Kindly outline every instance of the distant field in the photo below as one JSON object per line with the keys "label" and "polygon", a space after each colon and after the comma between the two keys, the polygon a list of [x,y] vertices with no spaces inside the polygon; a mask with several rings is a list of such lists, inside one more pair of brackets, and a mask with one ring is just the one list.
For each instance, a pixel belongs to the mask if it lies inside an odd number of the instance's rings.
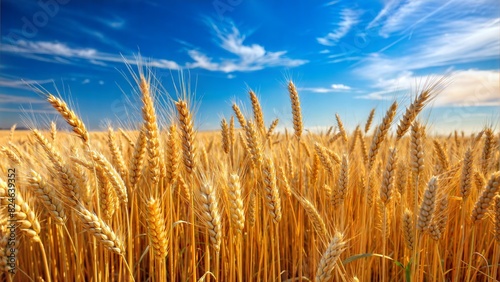
{"label": "distant field", "polygon": [[[144,125],[133,132],[111,127],[107,132],[88,132],[78,116],[59,98],[47,98],[74,132],[61,132],[55,125],[40,131],[0,131],[1,157],[0,194],[2,198],[0,221],[0,265],[4,270],[1,281],[99,281],[287,281],[494,281],[500,278],[500,135],[490,127],[470,135],[463,135],[458,127],[445,136],[427,135],[425,123],[418,115],[434,94],[432,87],[425,89],[408,105],[393,104],[384,110],[384,120],[373,120],[374,112],[366,113],[367,121],[347,133],[339,115],[335,126],[323,132],[309,133],[303,128],[300,99],[293,83],[288,86],[294,127],[278,133],[274,131],[278,122],[265,120],[254,92],[249,93],[253,116],[243,116],[235,104],[233,118],[221,120],[221,130],[216,132],[195,132],[190,107],[183,99],[176,102],[175,124],[158,125],[147,81],[141,79]],[[10,228],[9,219],[17,219],[16,228]]]}

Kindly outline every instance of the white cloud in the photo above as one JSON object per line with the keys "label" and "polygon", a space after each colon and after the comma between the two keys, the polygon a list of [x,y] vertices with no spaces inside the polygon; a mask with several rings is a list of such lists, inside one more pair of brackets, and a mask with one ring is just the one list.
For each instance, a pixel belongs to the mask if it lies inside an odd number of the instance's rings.
{"label": "white cloud", "polygon": [[103,80],[99,80],[98,84],[100,85],[104,85],[104,81]]}
{"label": "white cloud", "polygon": [[341,18],[341,22],[340,22],[335,30],[329,33],[325,36],[317,38],[318,43],[328,46],[333,46],[341,39],[348,34],[352,27],[358,23],[360,14],[359,12],[349,9],[343,9],[340,14]]}
{"label": "white cloud", "polygon": [[[59,42],[39,41],[33,41],[19,40],[13,43],[7,43],[2,46],[2,51],[11,53],[20,56],[31,58],[37,60],[46,60],[50,57],[49,61],[59,63],[76,63],[83,60],[96,65],[106,66],[106,63],[121,63],[126,62],[132,64],[137,64],[136,58],[129,56],[121,56],[117,54],[112,54],[99,51],[93,48],[77,48],[71,47],[64,43]],[[176,70],[181,68],[176,62],[163,59],[153,59],[148,59],[148,64],[153,67]],[[58,62],[57,58],[63,58],[65,61]],[[44,55],[37,57],[33,57],[33,55]]]}
{"label": "white cloud", "polygon": [[274,52],[268,51],[262,46],[258,44],[245,44],[246,36],[239,31],[235,25],[231,23],[229,27],[219,27],[212,20],[207,20],[215,35],[217,44],[230,55],[237,58],[219,58],[215,59],[198,50],[192,49],[188,51],[188,54],[195,62],[185,64],[189,68],[201,68],[213,71],[220,71],[228,73],[238,71],[251,71],[263,69],[267,67],[274,67],[278,66],[293,67],[305,64],[307,60],[293,59],[285,57],[287,51],[278,51]]}
{"label": "white cloud", "polygon": [[332,89],[339,90],[349,90],[352,88],[348,86],[343,84],[332,84],[331,87]]}
{"label": "white cloud", "polygon": [[[446,85],[433,101],[433,106],[438,107],[450,106],[455,107],[500,106],[500,71],[496,70],[480,70],[471,69],[467,70],[461,70],[450,73],[445,79]],[[355,97],[362,99],[382,100],[393,99],[401,95],[407,96],[409,93],[416,94],[411,90],[422,88],[422,84],[428,84],[429,81],[436,81],[444,78],[443,75],[415,76],[411,72],[407,72],[397,78],[387,80],[383,79],[379,80],[375,86],[376,90],[366,95]]]}
{"label": "white cloud", "polygon": [[344,92],[348,91],[352,89],[351,87],[344,84],[333,84],[329,86],[331,87],[306,87],[298,88],[299,91],[311,92],[316,93],[329,93],[340,92]]}
{"label": "white cloud", "polygon": [[90,83],[90,79],[84,79],[82,82],[82,84],[89,84]]}

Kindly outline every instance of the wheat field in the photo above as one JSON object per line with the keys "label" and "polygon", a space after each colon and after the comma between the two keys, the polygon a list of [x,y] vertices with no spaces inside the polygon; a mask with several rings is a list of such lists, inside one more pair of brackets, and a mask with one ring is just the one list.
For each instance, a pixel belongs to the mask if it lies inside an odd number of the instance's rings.
{"label": "wheat field", "polygon": [[171,102],[170,122],[160,122],[157,114],[159,110],[149,72],[136,76],[137,92],[142,102],[142,122],[128,128],[110,127],[107,132],[89,132],[82,120],[63,99],[45,92],[45,98],[73,132],[58,128],[55,123],[26,132],[14,130],[0,132],[1,163],[0,262],[2,281],[494,281],[500,280],[500,136],[491,125],[470,135],[454,129],[448,136],[430,136],[425,120],[418,115],[440,91],[444,81],[434,81],[413,95],[407,105],[394,101],[388,108],[375,109],[385,114],[383,120],[376,120],[374,108],[351,133],[346,130],[338,113],[334,125],[327,130],[316,132],[306,130],[303,125],[299,94],[292,81],[287,84],[294,127],[278,131],[279,120],[265,120],[257,94],[249,91],[249,101],[241,101],[253,111],[245,116],[237,103],[233,104],[234,116],[221,120],[219,132],[196,132],[192,102],[185,94]]}

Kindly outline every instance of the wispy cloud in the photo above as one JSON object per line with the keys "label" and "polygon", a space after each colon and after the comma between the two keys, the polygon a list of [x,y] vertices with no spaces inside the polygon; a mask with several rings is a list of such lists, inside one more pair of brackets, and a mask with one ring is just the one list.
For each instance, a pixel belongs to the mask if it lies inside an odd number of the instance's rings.
{"label": "wispy cloud", "polygon": [[42,99],[35,98],[16,95],[6,94],[1,94],[0,92],[0,105],[7,104],[18,104],[16,105],[23,104],[46,104],[47,102]]}
{"label": "wispy cloud", "polygon": [[396,77],[405,72],[441,66],[482,61],[497,58],[500,53],[500,18],[491,19],[475,18],[477,19],[459,20],[441,25],[440,31],[425,38],[420,44],[416,44],[404,53],[412,55],[390,56],[379,53],[375,53],[368,56],[359,67],[355,68],[356,73],[375,81],[381,78]]}
{"label": "wispy cloud", "polygon": [[[85,61],[91,64],[103,66],[108,65],[105,63],[121,63],[125,62],[136,65],[137,61],[133,56],[122,56],[99,51],[93,48],[86,48],[72,47],[62,42],[40,41],[33,41],[19,40],[12,43],[7,43],[2,46],[2,51],[16,55],[35,59],[46,60],[48,59],[52,62],[57,62],[56,58],[63,58],[68,63],[75,63]],[[153,67],[168,69],[180,69],[180,66],[176,62],[164,59],[153,59],[148,59],[148,63]]]}
{"label": "wispy cloud", "polygon": [[287,51],[278,51],[274,52],[266,50],[263,46],[255,43],[251,44],[245,44],[246,37],[232,22],[225,26],[218,26],[211,20],[207,20],[207,23],[211,28],[216,38],[215,42],[224,50],[230,55],[237,58],[231,58],[221,57],[215,59],[198,50],[194,49],[189,50],[188,54],[195,62],[185,64],[190,68],[201,68],[213,71],[220,71],[228,73],[238,71],[251,71],[263,69],[267,67],[285,66],[286,67],[295,67],[307,63],[307,60],[296,59],[292,59],[285,57]]}
{"label": "wispy cloud", "polygon": [[351,87],[344,84],[333,84],[329,86],[331,87],[304,87],[297,89],[300,91],[310,92],[315,93],[328,93],[341,92],[345,92],[353,89]]}
{"label": "wispy cloud", "polygon": [[0,87],[14,88],[17,89],[31,89],[30,85],[40,85],[49,83],[53,83],[54,81],[50,79],[44,80],[32,80],[14,79],[2,77],[0,77]]}
{"label": "wispy cloud", "polygon": [[337,25],[336,29],[325,36],[317,38],[318,43],[327,46],[333,46],[341,39],[348,34],[352,27],[359,22],[360,12],[349,9],[343,9],[340,14],[341,21]]}

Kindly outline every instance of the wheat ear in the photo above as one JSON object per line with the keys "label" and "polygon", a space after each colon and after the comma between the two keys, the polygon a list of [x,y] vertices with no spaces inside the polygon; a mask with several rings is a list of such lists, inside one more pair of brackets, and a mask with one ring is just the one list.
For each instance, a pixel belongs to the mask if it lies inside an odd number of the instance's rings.
{"label": "wheat ear", "polygon": [[347,134],[342,121],[338,113],[335,114],[335,115],[340,134],[344,143],[346,144],[348,140],[347,138]]}
{"label": "wheat ear", "polygon": [[233,110],[234,111],[237,118],[240,124],[241,128],[244,128],[246,125],[246,120],[239,107],[235,102],[232,106]]}
{"label": "wheat ear", "polygon": [[58,174],[61,182],[63,186],[65,192],[69,197],[66,199],[75,207],[81,198],[80,193],[80,187],[77,180],[69,166],[65,163],[59,153],[52,145],[38,130],[34,129],[33,132],[37,141],[42,147],[46,153],[49,159],[53,164],[54,168]]}
{"label": "wheat ear", "polygon": [[417,225],[417,230],[421,232],[426,231],[431,221],[435,208],[435,204],[438,186],[437,179],[436,177],[432,177],[429,181],[426,189],[424,193],[419,213]]}
{"label": "wheat ear", "polygon": [[413,227],[412,218],[413,215],[409,209],[405,209],[404,213],[403,214],[403,220],[402,218],[403,224],[403,231],[404,239],[406,247],[410,250],[413,250],[415,242]]}
{"label": "wheat ear", "polygon": [[186,170],[190,175],[196,167],[196,159],[195,161],[196,150],[194,142],[195,137],[195,133],[193,127],[193,121],[192,116],[185,101],[181,100],[176,102],[176,106],[178,113],[182,142],[182,148],[184,164]]}
{"label": "wheat ear", "polygon": [[122,202],[126,203],[128,200],[127,190],[125,184],[123,180],[115,169],[111,164],[102,154],[95,151],[89,151],[90,154],[94,162],[101,168],[102,168],[107,178],[110,182],[116,193]]}
{"label": "wheat ear", "polygon": [[373,121],[374,116],[375,112],[375,108],[372,108],[370,112],[365,125],[364,131],[366,134],[369,130]]}
{"label": "wheat ear", "polygon": [[216,191],[210,183],[204,182],[201,186],[199,190],[198,197],[198,202],[199,200],[201,210],[200,213],[201,218],[205,225],[208,231],[210,243],[216,252],[219,252],[220,248],[222,232],[221,221],[221,217],[219,209],[218,199]]}
{"label": "wheat ear", "polygon": [[86,128],[84,124],[78,116],[71,110],[69,108],[65,102],[51,94],[50,94],[46,100],[57,110],[70,126],[72,126],[74,132],[86,143],[87,143],[89,139],[89,135]]}
{"label": "wheat ear", "polygon": [[316,282],[323,282],[330,281],[333,275],[333,271],[337,263],[337,261],[342,253],[347,247],[347,243],[345,242],[343,234],[337,231],[328,246],[326,250],[323,254],[317,269],[316,274]]}
{"label": "wheat ear", "polygon": [[472,168],[473,170],[473,155],[471,149],[472,148],[468,148],[465,154],[462,166],[462,171],[460,179],[460,192],[461,196],[465,202],[471,191],[471,187],[473,174]]}
{"label": "wheat ear", "polygon": [[177,177],[179,168],[179,155],[178,136],[176,124],[172,124],[169,128],[169,133],[167,141],[166,150],[166,164],[165,162],[166,170],[166,176],[168,183],[172,184]]}
{"label": "wheat ear", "polygon": [[61,200],[57,196],[54,189],[48,186],[46,182],[42,179],[41,175],[31,169],[31,174],[28,180],[32,189],[49,213],[54,219],[58,224],[64,224],[66,218],[65,209]]}
{"label": "wheat ear", "polygon": [[229,154],[230,149],[229,134],[229,127],[225,118],[224,117],[221,121],[221,130],[222,148],[224,152],[224,153]]}
{"label": "wheat ear", "polygon": [[146,218],[148,229],[148,233],[152,248],[153,248],[155,257],[160,260],[164,259],[167,255],[168,251],[168,240],[163,212],[162,212],[159,201],[156,199],[152,198],[146,201]]}
{"label": "wheat ear", "polygon": [[380,190],[380,199],[385,206],[391,199],[393,193],[394,187],[394,183],[397,155],[396,156],[397,151],[396,148],[390,148],[386,166],[383,176],[382,184]]}
{"label": "wheat ear", "polygon": [[139,84],[142,95],[142,100],[143,104],[142,113],[144,121],[145,132],[147,137],[148,168],[152,188],[159,182],[160,174],[160,147],[159,132],[154,104],[150,89],[150,81],[148,80],[141,74]]}
{"label": "wheat ear", "polygon": [[250,98],[252,106],[254,117],[255,122],[258,130],[261,134],[264,134],[265,130],[264,118],[262,109],[258,98],[254,91],[250,90],[249,93]]}
{"label": "wheat ear", "polygon": [[293,82],[291,80],[288,85],[288,89],[291,101],[292,106],[293,122],[293,127],[295,132],[295,136],[300,139],[303,130],[303,126],[301,109],[299,97],[297,90]]}
{"label": "wheat ear", "polygon": [[231,221],[233,225],[238,232],[242,234],[244,226],[245,218],[244,212],[243,201],[241,194],[241,186],[239,176],[236,174],[230,174],[228,184],[228,191],[230,203],[230,211]]}
{"label": "wheat ear", "polygon": [[137,138],[132,155],[132,158],[130,159],[129,174],[130,175],[129,179],[131,187],[129,188],[134,188],[139,181],[140,177],[142,176],[142,172],[144,160],[144,157],[146,153],[147,141],[147,137],[144,129],[141,129]]}
{"label": "wheat ear", "polygon": [[497,192],[500,186],[500,171],[496,171],[498,172],[492,173],[487,185],[486,186],[478,199],[475,204],[475,206],[472,212],[471,218],[473,223],[475,223],[480,220],[484,218],[485,214]]}
{"label": "wheat ear", "polygon": [[266,157],[263,166],[262,170],[264,178],[264,186],[265,192],[264,196],[267,208],[272,218],[274,223],[278,223],[281,219],[282,215],[281,208],[281,201],[280,197],[279,192],[276,185],[276,176],[274,164],[272,159]]}
{"label": "wheat ear", "polygon": [[368,170],[372,169],[374,162],[382,143],[385,139],[388,131],[391,125],[393,120],[396,113],[397,108],[398,104],[395,100],[388,110],[381,124],[377,128],[373,137],[368,156]]}
{"label": "wheat ear", "polygon": [[85,230],[90,232],[107,249],[120,255],[124,254],[125,250],[122,241],[108,225],[96,215],[85,208],[80,204],[77,208],[77,212]]}
{"label": "wheat ear", "polygon": [[113,129],[110,126],[108,129],[108,143],[112,157],[113,164],[116,169],[121,177],[124,181],[127,181],[127,170],[123,157],[121,150],[118,147]]}

